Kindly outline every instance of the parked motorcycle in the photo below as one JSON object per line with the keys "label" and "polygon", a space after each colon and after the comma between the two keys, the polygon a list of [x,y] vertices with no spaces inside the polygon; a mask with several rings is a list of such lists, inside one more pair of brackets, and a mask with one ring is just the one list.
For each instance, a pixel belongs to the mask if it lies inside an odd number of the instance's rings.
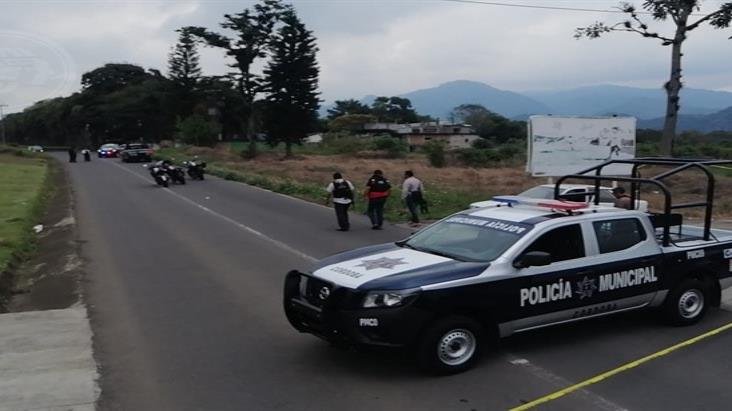
{"label": "parked motorcycle", "polygon": [[170,177],[167,171],[167,166],[164,162],[160,161],[150,165],[145,164],[144,167],[148,168],[151,175],[157,184],[164,187],[168,187],[170,179]]}
{"label": "parked motorcycle", "polygon": [[86,149],[83,149],[82,152],[84,159],[85,162],[89,162],[91,159],[90,150]]}
{"label": "parked motorcycle", "polygon": [[181,167],[177,167],[169,163],[166,166],[166,171],[169,176],[174,183],[182,184],[186,184],[185,173]]}
{"label": "parked motorcycle", "polygon": [[200,180],[204,180],[204,170],[206,166],[205,162],[197,160],[192,160],[188,161],[184,161],[183,164],[187,169],[187,172],[190,178],[194,180],[196,179]]}

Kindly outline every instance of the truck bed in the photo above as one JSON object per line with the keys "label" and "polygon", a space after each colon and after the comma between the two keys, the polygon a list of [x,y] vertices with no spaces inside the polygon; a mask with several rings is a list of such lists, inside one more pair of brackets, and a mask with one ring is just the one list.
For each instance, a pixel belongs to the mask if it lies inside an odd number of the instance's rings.
{"label": "truck bed", "polygon": [[[688,225],[685,224],[680,226],[675,226],[671,228],[670,237],[671,242],[676,244],[697,241],[703,243],[732,242],[732,230],[717,229],[713,228],[711,230],[711,240],[707,242],[703,241],[704,228],[696,226]],[[656,229],[656,236],[660,243],[663,233],[662,229]]]}

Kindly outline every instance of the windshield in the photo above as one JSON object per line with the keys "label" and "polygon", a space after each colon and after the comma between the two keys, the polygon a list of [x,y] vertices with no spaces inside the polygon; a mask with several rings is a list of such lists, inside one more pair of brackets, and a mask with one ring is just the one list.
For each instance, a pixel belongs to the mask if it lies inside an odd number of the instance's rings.
{"label": "windshield", "polygon": [[527,190],[517,195],[525,197],[541,199],[554,199],[554,189],[549,187],[538,186]]}
{"label": "windshield", "polygon": [[466,215],[455,215],[433,225],[418,233],[401,245],[421,251],[465,261],[473,261],[488,262],[494,260],[502,254],[521,237],[531,229],[532,225],[493,219],[478,218]]}

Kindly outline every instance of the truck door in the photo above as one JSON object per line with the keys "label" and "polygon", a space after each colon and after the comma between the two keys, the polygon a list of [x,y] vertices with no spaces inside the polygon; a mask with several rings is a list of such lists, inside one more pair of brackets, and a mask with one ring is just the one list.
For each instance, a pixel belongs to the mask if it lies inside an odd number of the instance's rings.
{"label": "truck door", "polygon": [[552,254],[552,261],[550,265],[518,269],[516,275],[523,278],[522,286],[518,292],[518,317],[513,324],[514,330],[528,329],[548,324],[644,306],[652,300],[659,286],[660,249],[654,238],[649,236],[641,221],[637,217],[599,220],[563,226],[547,231],[520,253],[531,251],[543,251]]}
{"label": "truck door", "polygon": [[588,222],[590,237],[595,242],[590,244],[588,256],[586,258],[589,282],[594,280],[596,288],[590,303],[610,303],[609,309],[614,311],[646,305],[652,300],[660,286],[660,271],[661,255],[660,248],[654,236],[650,235],[638,217],[625,217],[623,218],[611,218]]}
{"label": "truck door", "polygon": [[582,306],[589,295],[583,279],[587,274],[588,243],[582,226],[578,222],[550,229],[518,253],[517,257],[531,251],[539,251],[549,253],[552,257],[550,265],[516,269],[517,287],[513,289],[514,295],[512,302],[517,308],[512,327],[516,331],[571,319],[574,312]]}

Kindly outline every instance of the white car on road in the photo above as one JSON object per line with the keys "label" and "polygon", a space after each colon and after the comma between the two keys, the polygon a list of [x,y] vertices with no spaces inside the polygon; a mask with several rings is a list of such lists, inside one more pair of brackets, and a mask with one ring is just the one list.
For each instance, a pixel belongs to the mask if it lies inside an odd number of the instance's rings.
{"label": "white car on road", "polygon": [[[560,195],[563,199],[568,201],[585,202],[594,204],[594,185],[574,184],[562,184],[560,187]],[[555,184],[546,184],[533,187],[517,195],[523,197],[541,199],[554,199]],[[612,187],[601,186],[599,191],[600,199],[600,205],[610,207],[614,207],[615,198],[612,192]],[[491,200],[470,203],[470,208],[480,208],[494,206],[498,205],[498,202]],[[636,200],[637,209],[641,211],[647,211],[648,205],[647,201],[643,200]]]}

